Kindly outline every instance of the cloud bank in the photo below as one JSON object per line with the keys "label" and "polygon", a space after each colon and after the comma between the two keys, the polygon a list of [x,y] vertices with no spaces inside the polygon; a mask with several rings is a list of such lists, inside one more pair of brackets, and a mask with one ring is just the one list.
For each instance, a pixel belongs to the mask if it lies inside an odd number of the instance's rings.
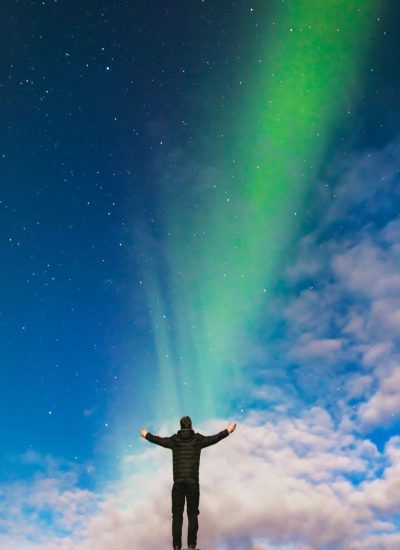
{"label": "cloud bank", "polygon": [[[322,408],[312,407],[301,417],[271,422],[261,413],[252,412],[227,439],[202,452],[199,547],[257,550],[290,547],[306,549],[327,548],[349,549],[374,548],[395,548],[399,540],[395,521],[400,505],[400,437],[392,436],[381,453],[369,439],[356,437],[346,425],[336,426],[328,413]],[[8,550],[98,550],[164,547],[171,538],[171,508],[170,497],[172,469],[170,451],[154,446],[142,440],[143,450],[139,455],[125,456],[123,476],[99,493],[78,488],[75,474],[58,471],[50,475],[44,473],[34,481],[14,483],[0,490],[2,504],[0,546]],[[215,419],[205,427],[210,434],[221,429],[221,420]],[[138,473],[144,463],[147,469]]]}

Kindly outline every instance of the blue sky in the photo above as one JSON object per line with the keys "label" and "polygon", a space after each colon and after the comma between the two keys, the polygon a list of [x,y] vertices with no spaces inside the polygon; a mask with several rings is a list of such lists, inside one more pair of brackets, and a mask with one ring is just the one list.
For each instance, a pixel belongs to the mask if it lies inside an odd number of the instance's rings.
{"label": "blue sky", "polygon": [[[265,40],[253,22],[272,21],[282,4],[274,1],[270,13],[262,10],[262,2],[192,2],[183,8],[177,3],[156,3],[157,18],[148,2],[97,5],[91,2],[70,10],[65,3],[30,3],[24,12],[14,1],[6,4],[8,26],[1,42],[5,128],[2,144],[1,233],[2,275],[0,319],[2,350],[2,426],[0,482],[0,547],[10,550],[124,550],[162,545],[170,538],[171,453],[141,439],[137,430],[144,425],[154,434],[169,435],[178,430],[178,421],[167,412],[152,417],[151,388],[157,383],[153,334],[138,267],[147,236],[142,230],[158,214],[154,196],[162,177],[172,179],[178,149],[186,155],[183,186],[196,166],[196,183],[222,168],[195,151],[207,136],[203,93],[212,91],[231,115],[235,115],[235,103],[229,93],[237,75]],[[194,423],[197,431],[216,434],[231,420],[239,425],[231,436],[202,455],[199,547],[235,550],[395,549],[399,547],[400,372],[399,365],[400,301],[399,137],[397,35],[398,16],[381,4],[362,83],[351,111],[335,132],[316,179],[309,184],[292,242],[288,242],[258,328],[247,342],[245,351],[247,375],[225,418],[213,417]]]}
{"label": "blue sky", "polygon": [[[381,147],[352,154],[347,164],[334,159],[327,178],[321,177],[310,205],[310,218],[316,218],[295,246],[292,261],[285,264],[265,330],[277,334],[273,339],[255,338],[253,349],[253,375],[246,389],[247,401],[243,414],[233,419],[239,422],[237,430],[224,444],[211,449],[202,460],[203,500],[202,545],[217,539],[221,550],[228,543],[235,548],[305,548],[395,548],[400,539],[397,522],[400,439],[398,433],[400,402],[399,398],[398,339],[399,238],[400,222],[393,206],[398,200],[398,140]],[[148,533],[147,521],[142,522],[143,510],[150,509],[156,514],[158,529],[151,535],[158,544],[169,534],[170,452],[150,446],[134,434],[131,448],[119,462],[118,479],[89,487],[95,466],[64,460],[31,449],[13,459],[18,472],[30,469],[31,477],[2,484],[4,545],[9,548],[26,548],[106,548],[111,536],[122,548],[144,544]],[[197,428],[208,434],[223,428],[223,419],[215,419]],[[150,427],[157,434],[173,433],[177,427],[171,422]],[[212,513],[227,506],[229,521],[217,524]],[[166,494],[165,502],[159,503],[160,493]],[[259,507],[262,485],[263,505]]]}

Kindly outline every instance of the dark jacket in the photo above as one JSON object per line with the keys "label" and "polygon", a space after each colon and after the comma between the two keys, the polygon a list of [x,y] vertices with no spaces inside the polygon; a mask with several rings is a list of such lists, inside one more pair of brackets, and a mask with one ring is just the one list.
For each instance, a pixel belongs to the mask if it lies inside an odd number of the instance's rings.
{"label": "dark jacket", "polygon": [[215,435],[209,436],[205,436],[199,433],[195,433],[193,429],[182,429],[170,437],[160,437],[147,432],[146,439],[151,442],[173,450],[173,477],[174,481],[189,479],[199,482],[199,469],[201,449],[217,443],[218,442],[229,435],[229,431],[226,429]]}

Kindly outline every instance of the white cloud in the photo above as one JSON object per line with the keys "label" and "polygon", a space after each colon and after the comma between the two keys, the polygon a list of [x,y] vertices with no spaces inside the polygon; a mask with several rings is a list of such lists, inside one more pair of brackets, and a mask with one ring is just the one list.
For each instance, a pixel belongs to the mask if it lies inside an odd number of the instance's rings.
{"label": "white cloud", "polygon": [[377,390],[368,401],[360,406],[359,412],[359,416],[363,424],[368,425],[385,425],[394,420],[399,420],[400,416],[400,369],[397,364],[390,373],[385,373],[385,377],[380,382]]}
{"label": "white cloud", "polygon": [[336,417],[345,416],[353,429],[369,430],[384,425],[388,427],[399,422],[400,406],[399,366],[400,302],[400,221],[393,206],[399,194],[397,182],[398,172],[398,156],[400,145],[398,139],[381,150],[354,156],[349,160],[333,163],[328,182],[322,182],[314,202],[316,221],[312,231],[302,237],[297,248],[297,259],[291,258],[285,275],[289,290],[276,311],[283,311],[286,324],[284,336],[280,344],[274,344],[282,366],[286,371],[286,381],[280,388],[296,388],[299,399],[313,400],[335,412]]}
{"label": "white cloud", "polygon": [[[385,537],[393,534],[393,519],[399,510],[400,496],[399,438],[393,438],[381,454],[369,440],[358,438],[336,426],[327,411],[315,406],[300,417],[265,423],[264,414],[252,412],[231,436],[202,452],[199,526],[199,547],[250,549],[304,548],[308,550],[329,546],[341,549],[358,548],[359,541],[382,532]],[[171,542],[171,489],[172,481],[171,452],[142,440],[144,450],[135,457],[126,457],[122,479],[109,484],[101,493],[79,489],[75,475],[60,473],[56,476],[2,488],[1,511],[2,522],[0,543],[5,550],[108,550],[112,548],[123,550],[165,546]],[[56,517],[53,527],[40,521],[40,513],[48,507]],[[203,433],[212,433],[221,430],[221,421],[215,420],[204,426]],[[381,478],[369,479],[369,474],[387,464]],[[139,463],[146,463],[146,470],[140,474]],[[362,480],[361,484],[351,483],[352,476]]]}
{"label": "white cloud", "polygon": [[326,362],[330,362],[337,359],[337,355],[341,348],[342,341],[339,339],[328,338],[310,339],[310,335],[306,335],[306,337],[300,339],[299,344],[291,349],[290,356],[302,361],[324,360]]}
{"label": "white cloud", "polygon": [[347,394],[350,399],[357,398],[361,396],[366,395],[372,383],[373,379],[371,376],[365,375],[355,375],[347,380],[346,385]]}

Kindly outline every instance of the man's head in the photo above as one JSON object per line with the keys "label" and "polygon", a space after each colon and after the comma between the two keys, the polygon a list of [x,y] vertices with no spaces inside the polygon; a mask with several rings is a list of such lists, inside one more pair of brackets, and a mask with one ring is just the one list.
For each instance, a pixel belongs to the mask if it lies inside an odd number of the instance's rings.
{"label": "man's head", "polygon": [[192,424],[191,420],[189,416],[186,416],[181,418],[180,423],[182,429],[187,429],[192,428]]}

